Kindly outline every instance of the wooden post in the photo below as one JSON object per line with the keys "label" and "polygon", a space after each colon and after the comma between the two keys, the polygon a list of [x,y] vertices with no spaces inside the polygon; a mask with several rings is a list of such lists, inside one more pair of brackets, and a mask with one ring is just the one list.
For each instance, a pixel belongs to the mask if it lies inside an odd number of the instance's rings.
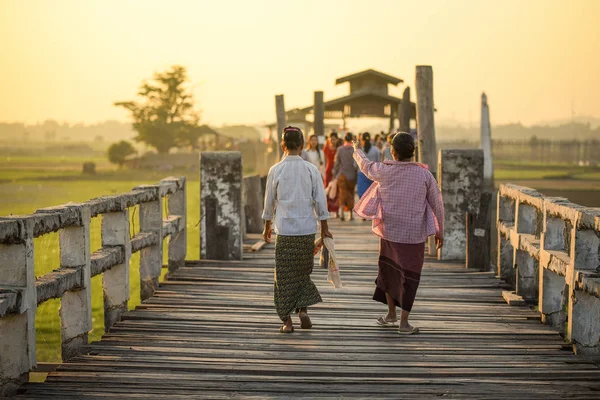
{"label": "wooden post", "polygon": [[121,246],[124,250],[125,255],[123,263],[114,266],[102,274],[104,299],[104,323],[106,333],[116,323],[127,310],[130,293],[130,282],[129,271],[131,254],[129,222],[129,211],[125,207],[124,211],[107,213],[102,215],[102,246]]}
{"label": "wooden post", "polygon": [[397,112],[397,107],[395,108],[390,105],[390,116],[388,133],[394,132],[396,114]]}
{"label": "wooden post", "polygon": [[494,190],[493,167],[492,149],[491,138],[491,128],[489,111],[489,107],[487,101],[487,97],[485,93],[482,93],[481,106],[481,134],[480,147],[484,153],[484,189],[490,191]]}
{"label": "wooden post", "polygon": [[435,170],[437,158],[434,117],[433,80],[432,66],[416,66],[416,73],[417,111],[419,161],[429,166],[432,173],[436,177],[436,170]]}
{"label": "wooden post", "polygon": [[467,234],[466,251],[466,269],[476,269],[484,271],[488,271],[490,267],[491,247],[491,205],[492,195],[489,191],[481,194],[479,209],[477,214],[466,212],[466,230]]}
{"label": "wooden post", "polygon": [[68,227],[59,231],[60,252],[61,268],[74,268],[81,269],[81,288],[74,291],[65,292],[61,299],[60,311],[62,342],[62,359],[66,360],[81,353],[81,348],[88,344],[88,334],[92,327],[91,282],[90,226],[91,217],[89,205],[66,206],[65,209],[78,213],[81,225]]}
{"label": "wooden post", "polygon": [[277,125],[277,138],[279,157],[278,161],[283,155],[283,151],[281,147],[282,135],[283,130],[286,125],[286,118],[284,102],[284,95],[276,95],[275,98],[276,111]]}
{"label": "wooden post", "polygon": [[325,133],[324,118],[324,96],[323,91],[314,91],[314,119],[313,126],[314,134],[320,137],[324,137]]}
{"label": "wooden post", "polygon": [[159,279],[162,271],[163,249],[162,231],[163,219],[163,200],[160,194],[160,185],[142,185],[134,189],[138,190],[152,190],[156,192],[155,200],[148,202],[140,203],[140,230],[146,232],[153,232],[157,237],[157,241],[154,245],[145,248],[141,250],[140,263],[140,290],[141,302],[151,297],[159,285]]}
{"label": "wooden post", "polygon": [[212,259],[241,260],[243,252],[242,232],[242,160],[240,152],[202,152],[200,156],[200,205],[201,213],[200,236],[200,259]]}
{"label": "wooden post", "polygon": [[1,223],[5,226],[10,226],[12,231],[19,233],[6,244],[0,244],[0,286],[6,289],[10,288],[20,293],[21,301],[18,313],[3,316],[0,321],[0,397],[14,395],[19,386],[28,381],[30,369],[36,366],[36,355],[35,320],[37,304],[34,269],[34,247],[33,219],[25,217],[25,218],[11,218]]}
{"label": "wooden post", "polygon": [[[185,177],[180,178],[180,180],[183,180],[183,186],[178,190],[168,196],[168,212],[170,216],[179,216],[180,220],[179,224],[184,228],[180,231],[172,234],[169,240],[168,251],[168,269],[169,273],[176,271],[176,270],[185,266],[185,262],[187,247],[187,202],[186,198],[187,194],[187,185]],[[163,181],[170,181],[167,179]]]}
{"label": "wooden post", "polygon": [[411,106],[410,95],[410,88],[406,87],[403,93],[402,102],[400,106],[399,123],[399,132],[405,132],[410,133]]}

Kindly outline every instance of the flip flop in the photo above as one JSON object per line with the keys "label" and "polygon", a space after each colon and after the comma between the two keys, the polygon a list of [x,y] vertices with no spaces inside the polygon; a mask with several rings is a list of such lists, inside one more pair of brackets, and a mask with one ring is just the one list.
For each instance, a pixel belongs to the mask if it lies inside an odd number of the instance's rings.
{"label": "flip flop", "polygon": [[415,327],[411,327],[410,329],[403,328],[399,328],[398,331],[399,334],[404,335],[408,335],[415,334],[419,333],[419,328]]}
{"label": "flip flop", "polygon": [[397,319],[392,321],[389,321],[385,319],[385,316],[381,317],[380,316],[377,320],[377,324],[381,326],[390,327],[392,327],[396,325],[397,323]]}
{"label": "flip flop", "polygon": [[282,325],[279,330],[280,333],[290,333],[294,332],[294,330],[293,325],[291,329],[292,330],[286,330],[284,329],[285,325]]}
{"label": "flip flop", "polygon": [[300,314],[301,328],[304,329],[309,329],[312,327],[312,323],[308,314],[304,313],[301,316]]}

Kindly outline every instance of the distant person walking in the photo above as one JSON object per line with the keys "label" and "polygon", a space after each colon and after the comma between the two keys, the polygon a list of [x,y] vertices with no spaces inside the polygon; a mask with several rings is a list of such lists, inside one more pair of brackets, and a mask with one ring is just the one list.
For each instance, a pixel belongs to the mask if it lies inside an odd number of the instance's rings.
{"label": "distant person walking", "polygon": [[338,146],[337,143],[339,138],[337,132],[332,131],[329,136],[329,137],[324,146],[323,151],[325,158],[325,179],[324,184],[326,188],[333,178],[333,170],[336,151]]}
{"label": "distant person walking", "polygon": [[345,221],[344,212],[346,207],[350,213],[350,221],[354,220],[353,213],[355,190],[357,174],[357,165],[353,158],[353,149],[352,144],[353,136],[349,131],[345,136],[343,145],[337,149],[336,154],[333,173],[337,180],[340,220]]}
{"label": "distant person walking", "polygon": [[356,215],[373,220],[373,233],[380,238],[379,268],[373,299],[388,305],[388,313],[377,320],[380,326],[395,326],[398,322],[396,307],[401,307],[401,313],[398,331],[401,335],[418,333],[419,329],[410,325],[408,320],[418,288],[424,260],[424,252],[425,242],[430,235],[435,235],[435,241],[438,249],[443,246],[444,210],[441,194],[435,179],[425,166],[411,161],[415,148],[414,138],[408,133],[397,133],[392,142],[393,161],[375,162],[368,159],[358,142],[354,142],[354,157],[361,171],[369,178],[378,183],[370,188],[356,206]]}
{"label": "distant person walking", "polygon": [[383,161],[388,160],[393,160],[392,154],[391,151],[392,147],[392,143],[395,133],[389,133],[386,138],[386,142],[384,145],[382,153],[382,157]]}
{"label": "distant person walking", "polygon": [[326,202],[322,176],[314,165],[302,159],[303,135],[300,129],[293,127],[287,127],[283,131],[282,148],[285,154],[284,158],[272,167],[268,173],[263,215],[264,223],[263,239],[270,244],[274,219],[274,228],[277,234],[275,253],[274,302],[277,313],[283,323],[279,332],[290,333],[294,330],[290,314],[298,312],[302,328],[306,329],[313,326],[307,312],[308,307],[322,301],[320,294],[310,277],[313,268],[316,232],[318,227],[317,218],[321,223],[321,238],[328,237],[332,238],[327,221],[329,215]]}
{"label": "distant person walking", "polygon": [[312,134],[309,138],[307,146],[305,150],[307,161],[316,166],[323,177],[324,177],[325,168],[325,156],[323,151],[319,147],[318,139],[317,135]]}
{"label": "distant person walking", "polygon": [[[369,160],[374,162],[381,161],[381,153],[377,147],[372,145],[371,140],[370,134],[366,132],[361,135],[361,139],[362,149],[366,156]],[[357,193],[360,199],[367,190],[373,182],[362,172],[358,170],[357,179]]]}

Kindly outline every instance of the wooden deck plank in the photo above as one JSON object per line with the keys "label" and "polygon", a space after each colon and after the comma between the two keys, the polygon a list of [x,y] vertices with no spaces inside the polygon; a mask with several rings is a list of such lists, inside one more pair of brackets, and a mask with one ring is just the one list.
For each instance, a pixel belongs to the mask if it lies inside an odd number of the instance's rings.
{"label": "wooden deck plank", "polygon": [[556,332],[540,323],[539,313],[527,307],[509,307],[502,298],[503,284],[490,272],[467,271],[460,265],[427,259],[411,321],[422,329],[419,335],[400,337],[394,329],[377,327],[374,320],[385,312],[385,306],[371,300],[377,269],[378,240],[370,234],[369,226],[359,221],[343,224],[335,220],[332,224],[344,288],[336,290],[326,280],[327,273],[316,265],[312,276],[325,301],[309,310],[315,328],[284,335],[278,332],[279,322],[272,303],[274,245],[266,245],[260,252],[246,253],[243,262],[203,261],[190,262],[164,282],[153,297],[125,316],[101,341],[88,345],[88,354],[74,358],[49,374],[47,382],[25,385],[21,397],[25,399],[56,398],[116,399],[279,398],[465,398],[600,399],[600,370],[593,360],[574,355]]}

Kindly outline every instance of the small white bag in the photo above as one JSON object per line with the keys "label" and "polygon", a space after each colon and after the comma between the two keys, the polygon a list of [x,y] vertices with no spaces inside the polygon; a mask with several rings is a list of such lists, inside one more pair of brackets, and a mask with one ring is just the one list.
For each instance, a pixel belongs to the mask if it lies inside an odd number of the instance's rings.
{"label": "small white bag", "polygon": [[[318,239],[315,244],[315,250],[320,249],[323,245],[326,247],[329,259],[328,260],[328,282],[332,283],[335,288],[338,289],[343,287],[341,280],[338,263],[336,257],[334,245],[334,239],[327,237],[323,239]],[[324,258],[325,248],[321,253],[321,266],[325,268],[325,262]]]}

